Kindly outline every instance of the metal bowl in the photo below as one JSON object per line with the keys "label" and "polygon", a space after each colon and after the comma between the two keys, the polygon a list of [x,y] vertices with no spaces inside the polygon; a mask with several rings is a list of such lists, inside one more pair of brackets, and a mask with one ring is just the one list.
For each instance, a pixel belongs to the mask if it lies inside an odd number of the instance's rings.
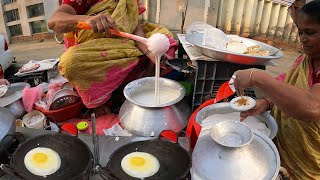
{"label": "metal bowl", "polygon": [[223,121],[214,125],[211,129],[211,137],[219,144],[226,147],[241,147],[248,144],[252,141],[253,137],[253,134],[251,130],[248,126],[243,123],[235,121]]}
{"label": "metal bowl", "polygon": [[49,110],[55,110],[63,108],[71,105],[74,104],[79,101],[80,98],[78,94],[72,90],[68,89],[61,89],[55,93],[53,97],[52,102],[49,108]]}
{"label": "metal bowl", "polygon": [[[252,55],[236,53],[228,51],[217,49],[202,45],[202,41],[204,34],[202,33],[196,33],[192,34],[188,34],[186,37],[186,41],[198,47],[203,54],[212,58],[223,61],[227,61],[232,63],[243,64],[253,65],[254,64],[261,65],[265,65],[269,64],[272,59],[278,59],[282,57],[283,53],[280,51],[274,55],[272,56],[252,56]],[[260,45],[262,50],[267,50],[272,54],[278,51],[278,49],[270,45],[261,42],[246,38],[241,37],[237,38],[243,42],[243,43],[248,44],[252,46],[255,45]]]}
{"label": "metal bowl", "polygon": [[[236,112],[235,110],[230,107],[230,103],[226,102],[222,103],[217,103],[206,107],[200,110],[197,114],[196,118],[196,122],[200,124],[202,126],[202,130],[210,129],[213,125],[221,121],[227,121],[234,120],[232,121],[239,120],[240,118],[240,112]],[[278,131],[278,127],[277,123],[273,117],[267,112],[262,113],[262,114],[254,116],[254,118],[255,118],[266,125],[270,131],[269,135],[268,135],[270,139],[273,139],[276,135]],[[212,120],[208,121],[205,121],[206,118],[212,115],[218,115],[216,114],[221,115],[221,119],[219,119],[219,121]],[[231,113],[238,113],[237,119],[231,119],[229,118]]]}
{"label": "metal bowl", "polygon": [[61,87],[61,89],[68,89],[73,90],[73,86],[68,82],[65,82]]}
{"label": "metal bowl", "polygon": [[179,94],[176,96],[178,97],[173,100],[169,102],[161,104],[148,104],[141,102],[137,101],[134,97],[139,93],[149,90],[154,90],[155,88],[155,78],[153,77],[145,77],[147,78],[143,78],[130,82],[124,89],[124,95],[126,99],[135,104],[144,107],[164,107],[173,105],[182,100],[185,94],[185,90],[183,86],[176,82],[172,80],[164,78],[160,78],[159,82],[161,91],[166,91],[172,93]]}

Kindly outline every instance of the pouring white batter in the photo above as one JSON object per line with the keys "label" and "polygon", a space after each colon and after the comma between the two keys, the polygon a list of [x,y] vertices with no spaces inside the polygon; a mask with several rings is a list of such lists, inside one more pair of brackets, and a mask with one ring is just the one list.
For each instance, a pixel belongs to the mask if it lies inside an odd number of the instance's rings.
{"label": "pouring white batter", "polygon": [[169,48],[170,44],[169,40],[164,34],[156,33],[149,38],[147,42],[148,49],[155,55],[156,62],[155,71],[155,102],[156,104],[160,104],[160,88],[159,84],[160,72],[160,60],[161,56],[167,52]]}

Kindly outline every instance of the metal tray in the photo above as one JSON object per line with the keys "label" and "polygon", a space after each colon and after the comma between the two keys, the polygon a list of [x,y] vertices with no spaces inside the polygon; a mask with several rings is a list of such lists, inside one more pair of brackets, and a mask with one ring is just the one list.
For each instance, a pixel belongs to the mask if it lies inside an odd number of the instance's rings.
{"label": "metal tray", "polygon": [[[227,114],[237,112],[231,108],[229,102],[224,102],[226,103],[217,103],[206,107],[201,110],[197,113],[196,120],[202,127],[202,130],[210,129],[216,122],[208,121],[210,122],[204,122],[204,119],[211,115],[218,114]],[[266,112],[256,116],[253,116],[260,121],[266,124],[266,125],[270,131],[269,138],[272,139],[276,136],[278,130],[278,126],[274,118],[267,112]],[[238,120],[236,119],[223,119],[226,120]],[[239,114],[239,118],[240,120],[240,116]]]}
{"label": "metal tray", "polygon": [[31,86],[27,83],[21,82],[19,83],[14,83],[8,86],[8,90],[6,94],[2,97],[0,99],[0,107],[4,107],[22,98],[22,92],[25,87],[29,87]]}
{"label": "metal tray", "polygon": [[[202,45],[202,41],[204,34],[202,33],[195,33],[193,34],[188,34],[185,39],[190,43],[193,44],[199,48],[204,55],[208,56],[217,60],[225,61],[233,63],[241,64],[254,65],[268,65],[272,59],[277,59],[282,58],[283,54],[280,50],[276,55],[272,56],[255,56],[244,54],[236,53],[228,51],[221,50],[205,46]],[[246,44],[255,45],[260,45],[262,50],[268,50],[271,54],[277,51],[278,51],[278,49],[270,45],[261,42],[246,38],[241,37],[237,38]]]}

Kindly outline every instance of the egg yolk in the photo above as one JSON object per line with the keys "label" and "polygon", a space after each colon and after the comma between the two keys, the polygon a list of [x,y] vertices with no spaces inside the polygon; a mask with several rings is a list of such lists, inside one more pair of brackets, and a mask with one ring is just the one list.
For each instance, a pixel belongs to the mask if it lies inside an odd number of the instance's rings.
{"label": "egg yolk", "polygon": [[145,163],[145,159],[140,157],[133,157],[132,159],[131,157],[130,163],[135,166],[139,166],[139,167],[144,165]]}
{"label": "egg yolk", "polygon": [[42,153],[35,153],[33,156],[33,160],[36,162],[41,164],[46,162],[48,158],[46,154]]}

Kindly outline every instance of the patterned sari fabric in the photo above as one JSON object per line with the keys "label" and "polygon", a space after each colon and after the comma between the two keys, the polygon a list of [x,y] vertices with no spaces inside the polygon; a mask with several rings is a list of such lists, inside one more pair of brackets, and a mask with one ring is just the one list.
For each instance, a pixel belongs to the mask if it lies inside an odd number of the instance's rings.
{"label": "patterned sari fabric", "polygon": [[[75,34],[76,36],[76,45],[71,47],[61,56],[59,66],[60,72],[77,90],[87,108],[95,108],[107,102],[111,96],[112,92],[125,82],[128,79],[133,79],[140,78],[143,73],[145,66],[140,67],[139,56],[144,55],[135,45],[134,41],[118,37],[105,38],[103,33],[95,33],[89,30],[82,30]],[[91,7],[86,14],[91,15],[102,13],[109,13],[116,22],[120,30],[129,33],[133,33],[138,23],[138,16],[139,14],[137,0],[104,0]],[[171,45],[167,54],[173,57],[178,45],[173,39],[172,34],[162,26],[148,23],[143,26],[147,38],[156,33],[163,33],[170,39]],[[132,74],[139,75],[136,77],[132,77]]]}
{"label": "patterned sari fabric", "polygon": [[[288,170],[291,179],[308,180],[320,179],[320,121],[308,123],[290,117],[283,113],[279,108],[275,106],[272,111],[272,115],[278,121],[279,131],[276,137],[276,144],[278,148],[283,166]],[[313,84],[313,75],[311,63],[307,56],[301,56],[290,71],[286,75],[284,82],[308,91]]]}

